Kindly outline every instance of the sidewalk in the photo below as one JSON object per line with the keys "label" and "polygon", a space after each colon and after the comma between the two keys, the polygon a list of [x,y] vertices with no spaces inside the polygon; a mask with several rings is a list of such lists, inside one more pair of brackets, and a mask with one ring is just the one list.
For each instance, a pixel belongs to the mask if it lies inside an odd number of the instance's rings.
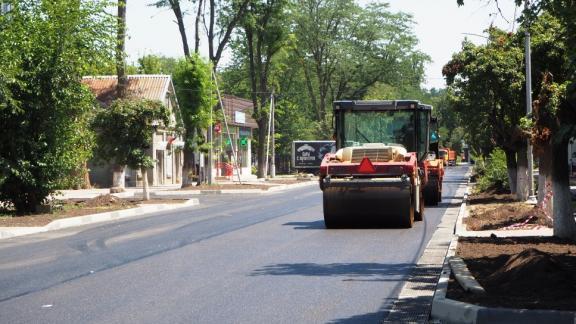
{"label": "sidewalk", "polygon": [[[253,189],[243,188],[238,182],[230,181],[217,181],[214,185],[223,185],[228,186],[235,185],[239,188],[229,189],[208,189],[204,188],[195,190],[194,187],[180,190],[180,185],[167,185],[150,187],[149,189],[151,198],[178,199],[194,198],[202,194],[265,194],[304,186],[319,185],[315,178],[311,178],[310,180],[292,184],[285,184],[274,182],[284,180],[296,180],[296,177],[280,177],[275,180],[263,181],[250,181],[242,182],[243,185],[252,185],[265,186],[267,190],[259,189]],[[100,189],[62,190],[61,194],[55,195],[55,199],[88,199],[96,197],[103,194],[109,194],[109,188],[104,188]],[[142,196],[142,187],[126,187],[125,192],[112,194],[117,197],[124,198],[138,197]]]}
{"label": "sidewalk", "polygon": [[[180,204],[159,204],[149,205],[109,212],[66,218],[55,220],[44,226],[34,227],[0,227],[0,239],[50,231],[65,228],[85,225],[107,221],[146,215],[160,211],[174,210],[180,208],[184,208],[200,204],[196,197],[205,194],[267,194],[295,188],[299,187],[317,185],[317,181],[312,180],[291,184],[280,184],[273,181],[252,181],[246,184],[251,184],[266,185],[268,190],[254,189],[199,190],[179,190],[181,185],[171,185],[157,186],[149,188],[151,198],[174,199],[188,199],[187,202]],[[109,188],[101,189],[63,190],[58,194],[53,197],[57,199],[90,199],[100,195],[109,194]],[[138,197],[142,195],[142,187],[128,187],[125,192],[112,194],[119,198],[127,198]],[[235,184],[231,181],[220,181],[216,184]]]}

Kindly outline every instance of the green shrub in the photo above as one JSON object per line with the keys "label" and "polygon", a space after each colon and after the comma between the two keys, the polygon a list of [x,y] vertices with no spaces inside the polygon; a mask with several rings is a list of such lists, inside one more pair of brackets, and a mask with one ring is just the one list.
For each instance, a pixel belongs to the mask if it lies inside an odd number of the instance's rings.
{"label": "green shrub", "polygon": [[508,176],[506,162],[506,157],[504,151],[500,149],[495,149],[485,161],[479,160],[475,167],[475,172],[477,176],[477,181],[476,190],[481,192],[482,191],[492,190],[499,191],[509,190]]}

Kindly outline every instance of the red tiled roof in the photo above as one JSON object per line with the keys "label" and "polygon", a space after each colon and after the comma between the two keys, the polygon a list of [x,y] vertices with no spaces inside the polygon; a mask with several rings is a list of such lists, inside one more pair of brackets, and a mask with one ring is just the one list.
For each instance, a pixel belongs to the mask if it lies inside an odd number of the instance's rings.
{"label": "red tiled roof", "polygon": [[[128,96],[147,99],[164,101],[167,89],[170,83],[170,75],[128,75],[128,86],[127,90]],[[82,78],[82,83],[86,84],[96,96],[97,100],[103,103],[108,104],[117,98],[116,94],[117,76],[90,76]]]}
{"label": "red tiled roof", "polygon": [[[253,105],[252,101],[234,96],[224,94],[222,98],[224,109],[228,123],[231,125],[247,127],[254,129],[258,128],[256,121],[252,118],[253,110]],[[245,113],[245,123],[239,123],[235,122],[235,111],[237,111]]]}

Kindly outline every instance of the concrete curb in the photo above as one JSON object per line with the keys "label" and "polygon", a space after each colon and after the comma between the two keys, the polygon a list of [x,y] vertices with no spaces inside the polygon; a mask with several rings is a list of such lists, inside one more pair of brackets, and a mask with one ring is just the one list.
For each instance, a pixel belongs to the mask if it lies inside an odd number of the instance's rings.
{"label": "concrete curb", "polygon": [[150,205],[127,209],[101,213],[67,218],[60,219],[53,221],[46,225],[41,227],[0,227],[0,239],[4,239],[13,237],[39,233],[61,229],[97,223],[102,222],[127,218],[144,215],[160,211],[173,210],[198,205],[199,203],[198,199],[191,199],[186,202],[178,204],[162,204]]}
{"label": "concrete curb", "polygon": [[470,272],[465,263],[464,260],[456,256],[451,256],[448,260],[451,270],[453,273],[455,278],[465,291],[470,292],[476,294],[484,294],[486,293],[484,289],[473,276]]}
{"label": "concrete curb", "polygon": [[[433,298],[436,292],[436,285],[438,281],[438,275],[442,270],[449,245],[454,236],[454,228],[461,208],[451,205],[446,210],[419,259],[416,263],[415,270],[410,275],[408,280],[406,281],[388,315],[382,323],[427,323],[430,315]],[[466,191],[467,187],[460,187],[455,191],[455,196],[464,195],[462,191]],[[455,204],[461,200],[458,198],[453,198],[450,202]]]}
{"label": "concrete curb", "polygon": [[[538,324],[542,323],[565,324],[576,324],[576,312],[548,310],[535,310],[485,307],[462,302],[446,298],[448,284],[451,273],[449,261],[456,253],[456,249],[459,237],[458,232],[460,226],[460,234],[467,234],[474,231],[462,231],[464,213],[466,213],[467,197],[468,191],[461,206],[456,225],[456,232],[451,241],[449,246],[438,282],[432,303],[431,316],[432,320],[438,320],[443,323],[466,324],[502,323],[519,324]],[[496,233],[499,231],[481,231],[492,233]]]}

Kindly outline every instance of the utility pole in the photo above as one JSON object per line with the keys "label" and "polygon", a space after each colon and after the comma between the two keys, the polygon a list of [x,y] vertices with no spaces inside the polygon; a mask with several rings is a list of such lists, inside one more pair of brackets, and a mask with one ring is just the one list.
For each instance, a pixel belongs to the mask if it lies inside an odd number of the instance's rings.
{"label": "utility pole", "polygon": [[[208,185],[212,185],[213,183],[212,171],[213,153],[213,127],[214,129],[213,120],[213,108],[211,105],[210,109],[210,113],[209,126],[207,134],[207,141],[209,144],[209,149],[208,160],[205,167],[205,177],[207,177],[207,181]],[[212,102],[212,98],[213,94],[211,90],[210,97],[211,95],[210,102]],[[215,80],[214,72],[212,70],[212,76]],[[224,107],[221,108],[225,115]]]}
{"label": "utility pole", "polygon": [[266,144],[266,148],[264,176],[265,178],[268,176],[269,166],[270,140],[270,137],[272,129],[273,104],[274,90],[273,88],[272,91],[270,98],[269,116],[268,121],[268,126]]}
{"label": "utility pole", "polygon": [[[531,118],[532,110],[532,89],[531,82],[532,84],[531,71],[531,52],[530,45],[531,47],[530,33],[529,29],[530,27],[530,23],[528,19],[526,21],[525,35],[525,39],[526,81],[526,113],[528,118]],[[527,149],[528,171],[528,192],[530,199],[534,196],[533,173],[533,157],[532,146],[528,138]],[[529,0],[524,1],[526,15],[528,13],[529,7]]]}
{"label": "utility pole", "polygon": [[273,92],[271,97],[272,103],[271,107],[272,105],[271,117],[272,115],[271,124],[271,163],[270,178],[274,178],[276,174],[275,161],[275,136],[274,138],[275,130],[275,100]]}

